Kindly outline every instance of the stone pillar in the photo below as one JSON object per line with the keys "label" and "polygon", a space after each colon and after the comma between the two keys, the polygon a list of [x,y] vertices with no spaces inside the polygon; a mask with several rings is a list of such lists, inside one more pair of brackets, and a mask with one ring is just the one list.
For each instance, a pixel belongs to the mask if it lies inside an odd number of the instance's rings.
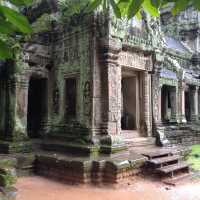
{"label": "stone pillar", "polygon": [[198,92],[198,120],[200,120],[200,89]]}
{"label": "stone pillar", "polygon": [[199,86],[196,86],[195,93],[195,114],[196,118],[195,118],[197,122],[198,120],[199,109],[198,111],[199,104],[199,97],[198,99],[199,93]]}
{"label": "stone pillar", "polygon": [[158,114],[157,122],[160,124],[162,124],[162,86],[158,86],[158,111],[157,116]]}
{"label": "stone pillar", "polygon": [[152,136],[152,114],[151,110],[152,112],[151,95],[151,74],[147,73],[149,72],[147,70],[144,74],[144,115],[145,125],[146,133],[148,137]]}
{"label": "stone pillar", "polygon": [[16,84],[16,121],[16,129],[15,127],[17,134],[18,132],[18,137],[22,139],[28,137],[27,134],[27,122],[28,104],[28,93],[29,81],[27,78],[20,76]]}
{"label": "stone pillar", "polygon": [[7,91],[6,84],[6,80],[2,78],[0,80],[0,138],[2,138],[5,136],[5,132],[6,116],[6,95]]}
{"label": "stone pillar", "polygon": [[[5,129],[5,133],[3,138],[1,138],[0,145],[0,151],[1,153],[20,152],[31,150],[29,142],[25,142],[27,141],[26,128],[23,127],[21,122],[19,118],[22,112],[21,109],[25,109],[26,105],[22,105],[19,110],[19,103],[18,98],[20,98],[20,94],[18,92],[18,80],[17,76],[15,72],[15,63],[11,61],[10,61],[7,67],[9,68],[8,76],[6,81],[7,83],[6,90],[6,118]],[[26,119],[26,114],[25,117]]]}
{"label": "stone pillar", "polygon": [[7,126],[6,124],[7,130],[7,135],[6,137],[10,140],[14,142],[22,141],[27,139],[27,129],[26,131],[27,125],[27,115],[28,95],[28,81],[24,82],[20,76],[17,80],[16,76],[15,78],[11,79],[8,80],[8,85],[7,106]]}
{"label": "stone pillar", "polygon": [[16,79],[14,77],[7,79],[7,85],[6,102],[6,117],[5,134],[5,140],[11,141],[15,139],[15,131],[16,113]]}
{"label": "stone pillar", "polygon": [[197,121],[198,119],[198,95],[199,87],[197,86],[194,87],[196,88],[191,89],[191,120],[193,121]]}
{"label": "stone pillar", "polygon": [[179,87],[180,91],[180,95],[181,93],[180,97],[180,101],[181,115],[180,119],[182,123],[186,123],[187,121],[186,122],[185,109],[185,91],[186,87],[184,83],[182,83],[180,89]]}
{"label": "stone pillar", "polygon": [[101,139],[101,151],[105,153],[112,153],[121,150],[125,148],[124,144],[120,136],[121,130],[121,81],[122,77],[121,72],[121,67],[118,63],[118,59],[119,53],[121,49],[121,45],[120,41],[110,38],[108,41],[107,37],[105,40],[101,40],[100,59],[101,66],[102,70],[101,77],[102,75],[102,98],[103,102],[102,131],[104,135]]}
{"label": "stone pillar", "polygon": [[173,88],[170,92],[171,107],[171,118],[170,122],[177,122],[177,110],[178,112],[177,105],[177,97],[178,95],[177,88]]}
{"label": "stone pillar", "polygon": [[103,46],[102,48],[103,54],[101,54],[102,74],[102,78],[103,106],[103,119],[104,133],[108,134],[109,135],[115,135],[120,134],[121,130],[121,81],[122,77],[121,72],[121,68],[118,64],[118,60],[117,62],[119,50],[116,46],[111,46],[115,44],[110,43],[112,44],[106,44],[109,46]]}
{"label": "stone pillar", "polygon": [[161,100],[162,86],[160,84],[160,79],[159,81],[160,74],[160,70],[158,69],[159,70],[155,70],[154,74],[152,76],[152,98],[151,96],[153,103],[153,120],[155,124],[156,126],[156,124],[160,124],[162,123],[161,110]]}

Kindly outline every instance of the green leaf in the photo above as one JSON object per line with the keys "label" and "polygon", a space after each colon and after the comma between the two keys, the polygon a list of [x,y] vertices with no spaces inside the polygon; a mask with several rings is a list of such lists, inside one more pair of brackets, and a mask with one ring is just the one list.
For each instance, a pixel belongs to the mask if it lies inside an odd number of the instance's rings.
{"label": "green leaf", "polygon": [[16,30],[11,23],[10,23],[6,21],[0,20],[0,33],[7,34],[13,33],[15,30],[16,32]]}
{"label": "green leaf", "polygon": [[193,0],[192,2],[194,7],[199,10],[200,10],[200,0]]}
{"label": "green leaf", "polygon": [[114,0],[110,0],[111,5],[113,9],[116,16],[116,17],[121,18],[121,14],[120,10],[118,6]]}
{"label": "green leaf", "polygon": [[99,5],[100,7],[100,5],[102,2],[102,0],[93,0],[88,6],[85,11],[89,13],[96,9]]}
{"label": "green leaf", "polygon": [[140,9],[142,4],[143,4],[144,0],[132,0],[129,6],[127,15],[129,19],[130,19],[136,15]]}
{"label": "green leaf", "polygon": [[0,10],[10,23],[11,23],[22,32],[25,33],[30,33],[31,31],[32,30],[30,25],[26,17],[22,15],[16,11],[12,9],[5,6],[0,6]]}
{"label": "green leaf", "polygon": [[142,18],[141,11],[139,9],[138,13],[135,14],[137,15],[135,15],[138,20],[141,20]]}
{"label": "green leaf", "polygon": [[120,0],[117,5],[118,5],[119,10],[120,8],[121,16],[126,16],[127,14],[128,9],[130,2],[129,0]]}
{"label": "green leaf", "polygon": [[0,59],[3,59],[1,60],[12,58],[13,56],[10,49],[6,44],[6,43],[1,40],[0,41]]}
{"label": "green leaf", "polygon": [[8,0],[9,2],[17,6],[23,6],[28,5],[32,3],[32,0]]}
{"label": "green leaf", "polygon": [[152,7],[151,0],[145,0],[142,5],[145,11],[146,11],[152,16],[158,17],[160,15],[159,12],[158,8],[157,8],[153,6]]}
{"label": "green leaf", "polygon": [[159,0],[151,0],[152,7],[153,5],[155,8],[159,8],[161,4],[161,1]]}
{"label": "green leaf", "polygon": [[179,12],[185,9],[187,6],[189,2],[188,0],[180,0],[176,1],[176,2],[173,8],[172,9],[172,14],[175,15]]}

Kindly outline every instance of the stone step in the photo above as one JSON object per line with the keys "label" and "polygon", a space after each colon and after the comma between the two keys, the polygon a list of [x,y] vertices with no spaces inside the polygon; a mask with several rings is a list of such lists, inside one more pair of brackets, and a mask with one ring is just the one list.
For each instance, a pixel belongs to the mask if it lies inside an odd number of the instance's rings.
{"label": "stone step", "polygon": [[124,140],[126,144],[129,148],[134,147],[150,146],[155,146],[156,140],[155,138],[151,137],[138,137],[136,138],[125,138]]}
{"label": "stone step", "polygon": [[188,173],[186,173],[179,175],[178,175],[172,178],[167,178],[162,180],[164,181],[161,181],[165,184],[173,186],[177,186],[178,185],[186,182],[187,181],[191,181],[194,177],[195,179],[196,174],[192,172]]}
{"label": "stone step", "polygon": [[172,156],[164,157],[152,159],[147,161],[148,163],[156,165],[161,165],[166,164],[170,162],[177,161],[181,159],[181,156],[177,155]]}
{"label": "stone step", "polygon": [[170,156],[173,155],[173,151],[172,150],[164,149],[159,149],[155,151],[151,151],[143,153],[141,154],[149,158],[150,159],[162,157],[166,156]]}
{"label": "stone step", "polygon": [[171,173],[171,177],[175,176],[174,175],[174,172],[181,170],[188,170],[189,173],[189,164],[188,164],[184,162],[179,162],[179,163],[171,165],[170,165],[156,169],[156,171],[160,173],[167,174]]}
{"label": "stone step", "polygon": [[139,138],[140,137],[140,133],[138,131],[130,130],[122,130],[121,132],[121,136],[125,139]]}

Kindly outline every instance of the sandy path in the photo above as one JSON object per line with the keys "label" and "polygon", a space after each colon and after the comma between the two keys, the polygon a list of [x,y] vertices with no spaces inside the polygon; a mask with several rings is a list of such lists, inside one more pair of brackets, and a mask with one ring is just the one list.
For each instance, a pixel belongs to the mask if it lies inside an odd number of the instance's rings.
{"label": "sandy path", "polygon": [[129,186],[123,186],[117,189],[107,188],[97,188],[90,186],[70,186],[62,184],[39,177],[26,177],[19,179],[16,185],[19,191],[18,195],[17,200],[91,200],[152,200],[200,200],[200,182],[188,183],[181,186],[173,187],[168,187],[162,184],[153,182],[146,180],[139,180],[131,185]]}

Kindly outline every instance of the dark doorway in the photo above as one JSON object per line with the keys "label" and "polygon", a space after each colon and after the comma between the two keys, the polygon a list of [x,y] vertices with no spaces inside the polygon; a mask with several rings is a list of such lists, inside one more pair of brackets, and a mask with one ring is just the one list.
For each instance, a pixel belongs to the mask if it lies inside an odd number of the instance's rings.
{"label": "dark doorway", "polygon": [[76,117],[77,107],[76,109],[77,103],[77,82],[76,78],[67,78],[65,84],[65,111],[66,119],[75,119]]}
{"label": "dark doorway", "polygon": [[175,101],[176,90],[175,86],[173,86],[163,85],[162,89],[161,100],[161,108],[162,122],[169,122],[172,118],[175,113],[174,113],[175,111],[174,110],[176,102],[175,103],[176,99]]}
{"label": "dark doorway", "polygon": [[29,83],[28,100],[28,105],[27,124],[27,128],[28,134],[30,138],[37,138],[41,136],[41,124],[46,116],[47,114],[47,79],[36,79],[32,78]]}
{"label": "dark doorway", "polygon": [[126,77],[122,78],[122,97],[121,101],[122,107],[122,113],[121,126],[122,130],[137,130],[136,123],[137,114],[136,109],[136,100],[137,96],[136,87],[136,77],[132,76],[134,77]]}

